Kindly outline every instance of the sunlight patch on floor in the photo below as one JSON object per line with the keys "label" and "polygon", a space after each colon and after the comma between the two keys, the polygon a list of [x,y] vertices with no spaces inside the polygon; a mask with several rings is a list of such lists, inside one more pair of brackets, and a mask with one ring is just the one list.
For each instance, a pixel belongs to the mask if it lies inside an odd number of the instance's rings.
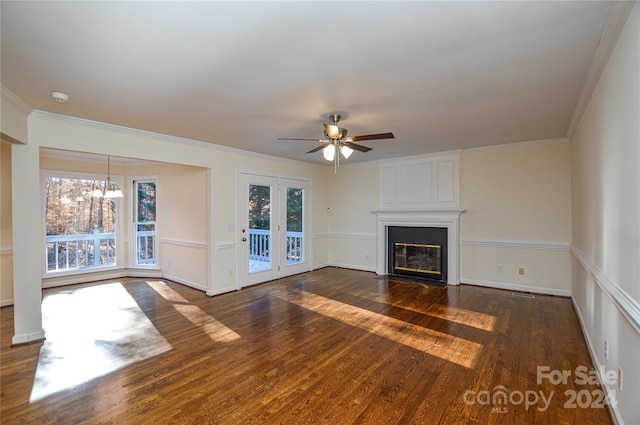
{"label": "sunlight patch on floor", "polygon": [[42,303],[43,325],[46,337],[41,350],[30,399],[34,402],[56,392],[75,386],[112,372],[132,363],[157,355],[172,348],[168,342],[156,329],[121,283],[117,282],[59,292],[45,296]]}
{"label": "sunlight patch on floor", "polygon": [[290,290],[290,292],[273,294],[278,298],[314,312],[331,318],[421,351],[468,368],[473,368],[484,345],[416,325],[312,293],[296,290]]}
{"label": "sunlight patch on floor", "polygon": [[203,311],[198,306],[193,305],[184,297],[161,281],[146,281],[146,283],[154,289],[157,293],[170,302],[175,309],[196,326],[201,328],[212,340],[219,342],[230,342],[239,339],[240,335],[213,318],[213,317]]}
{"label": "sunlight patch on floor", "polygon": [[404,303],[400,302],[394,302],[389,300],[389,294],[380,295],[365,293],[353,295],[374,301],[422,314],[434,317],[468,326],[487,331],[493,331],[497,320],[496,316],[491,315],[453,306],[442,305],[438,305],[434,312],[431,306],[427,309],[423,309],[412,306],[408,306]]}
{"label": "sunlight patch on floor", "polygon": [[[425,314],[449,321],[487,331],[493,331],[497,320],[496,316],[491,315],[453,306],[439,305],[435,312],[423,313]],[[402,307],[415,312],[420,312],[420,309],[416,309],[411,307]]]}

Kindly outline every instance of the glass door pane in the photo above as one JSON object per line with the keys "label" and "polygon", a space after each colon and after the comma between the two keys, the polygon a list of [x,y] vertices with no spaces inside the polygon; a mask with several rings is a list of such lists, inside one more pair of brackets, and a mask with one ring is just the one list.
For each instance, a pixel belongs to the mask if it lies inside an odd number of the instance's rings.
{"label": "glass door pane", "polygon": [[298,188],[288,187],[286,194],[286,203],[287,207],[286,218],[286,260],[288,265],[304,262],[304,230],[303,226],[304,212],[304,189]]}
{"label": "glass door pane", "polygon": [[278,240],[280,250],[283,254],[280,265],[280,278],[309,271],[311,267],[310,261],[309,232],[309,204],[310,182],[303,180],[280,178],[280,198],[278,204],[281,210],[279,225],[280,230]]}
{"label": "glass door pane", "polygon": [[249,272],[250,274],[272,269],[272,245],[271,216],[272,188],[268,185],[249,184],[249,212],[248,248]]}

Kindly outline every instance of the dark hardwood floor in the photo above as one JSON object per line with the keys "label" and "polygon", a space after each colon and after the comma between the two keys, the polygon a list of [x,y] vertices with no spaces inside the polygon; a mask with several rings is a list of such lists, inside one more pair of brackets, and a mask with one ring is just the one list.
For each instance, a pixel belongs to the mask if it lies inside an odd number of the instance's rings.
{"label": "dark hardwood floor", "polygon": [[[1,423],[60,424],[183,424],[487,424],[612,424],[607,407],[590,406],[571,408],[571,391],[595,394],[601,387],[576,383],[574,371],[579,366],[593,367],[570,299],[537,295],[533,298],[514,296],[512,292],[463,285],[443,288],[377,279],[373,273],[327,268],[211,298],[196,290],[166,281],[133,279],[74,286],[44,291],[43,310],[46,342],[10,347],[13,330],[13,307],[1,308]],[[572,373],[565,383],[554,384],[538,374],[538,366]]]}

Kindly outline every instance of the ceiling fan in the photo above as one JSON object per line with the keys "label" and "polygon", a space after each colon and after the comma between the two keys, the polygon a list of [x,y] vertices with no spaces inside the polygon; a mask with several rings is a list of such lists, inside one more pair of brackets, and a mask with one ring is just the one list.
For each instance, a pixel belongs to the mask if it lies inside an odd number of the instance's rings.
{"label": "ceiling fan", "polygon": [[334,161],[336,170],[339,164],[339,157],[336,153],[337,149],[346,159],[356,150],[362,152],[369,152],[371,148],[354,143],[357,142],[369,140],[390,139],[394,138],[393,133],[383,133],[359,136],[347,137],[347,129],[339,127],[337,123],[341,120],[341,115],[337,113],[333,113],[329,117],[332,123],[328,124],[324,123],[324,139],[296,138],[278,138],[278,140],[307,140],[321,142],[322,144],[306,153],[313,153],[322,150],[325,159],[329,161]]}

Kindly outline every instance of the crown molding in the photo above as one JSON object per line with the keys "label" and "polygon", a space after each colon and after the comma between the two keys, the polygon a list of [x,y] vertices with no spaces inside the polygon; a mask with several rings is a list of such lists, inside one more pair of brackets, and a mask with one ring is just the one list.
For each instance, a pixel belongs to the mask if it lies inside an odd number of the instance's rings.
{"label": "crown molding", "polygon": [[4,85],[2,85],[0,90],[2,98],[21,112],[27,116],[31,114],[34,109]]}
{"label": "crown molding", "polygon": [[616,1],[613,5],[601,37],[588,73],[582,88],[567,131],[566,137],[570,139],[572,138],[591,98],[598,82],[606,66],[610,56],[616,44],[620,34],[633,8],[637,2],[635,1]]}
{"label": "crown molding", "polygon": [[462,151],[462,149],[456,149],[454,150],[450,150],[417,155],[413,155],[401,157],[390,158],[386,159],[382,159],[375,161],[377,164],[384,165],[396,163],[416,162],[420,162],[426,159],[438,158],[439,157],[451,155],[459,155]]}
{"label": "crown molding", "polygon": [[571,141],[565,137],[561,137],[559,138],[555,138],[534,140],[517,142],[502,144],[493,145],[463,149],[463,152],[477,152],[498,150],[505,149],[521,147],[536,146],[551,144],[567,143]]}
{"label": "crown molding", "polygon": [[2,140],[4,142],[12,144],[24,144],[24,143],[3,132],[0,132],[0,140]]}

